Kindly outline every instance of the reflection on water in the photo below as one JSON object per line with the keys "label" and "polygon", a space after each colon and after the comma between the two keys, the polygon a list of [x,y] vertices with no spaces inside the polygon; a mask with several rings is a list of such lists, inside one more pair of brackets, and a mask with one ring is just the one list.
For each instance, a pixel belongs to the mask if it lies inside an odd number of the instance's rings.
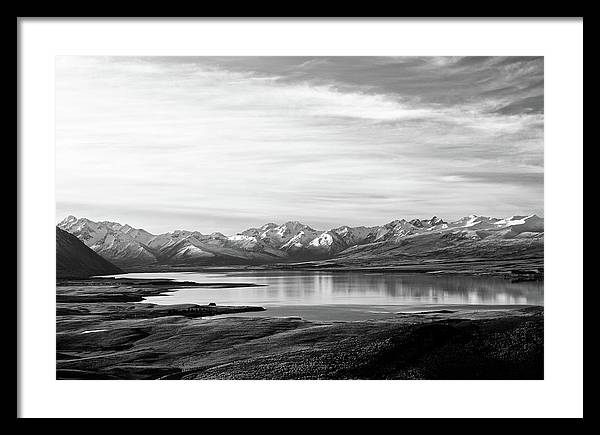
{"label": "reflection on water", "polygon": [[257,271],[252,272],[202,273],[192,272],[134,273],[117,276],[125,278],[166,278],[182,281],[192,281],[202,283],[250,283],[264,285],[260,287],[214,289],[192,288],[180,289],[163,296],[148,297],[146,301],[164,305],[184,303],[204,304],[214,302],[220,305],[251,305],[272,306],[301,305],[434,305],[441,304],[522,305],[543,305],[543,282],[525,282],[513,283],[505,279],[461,276],[392,273],[285,271]]}

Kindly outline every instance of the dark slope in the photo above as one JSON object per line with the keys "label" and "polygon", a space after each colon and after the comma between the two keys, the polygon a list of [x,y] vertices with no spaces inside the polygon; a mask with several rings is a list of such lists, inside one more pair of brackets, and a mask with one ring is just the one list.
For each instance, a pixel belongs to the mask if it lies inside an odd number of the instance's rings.
{"label": "dark slope", "polygon": [[76,237],[69,233],[56,227],[56,268],[57,278],[83,278],[95,275],[103,275],[123,273],[119,268],[100,256],[88,247]]}

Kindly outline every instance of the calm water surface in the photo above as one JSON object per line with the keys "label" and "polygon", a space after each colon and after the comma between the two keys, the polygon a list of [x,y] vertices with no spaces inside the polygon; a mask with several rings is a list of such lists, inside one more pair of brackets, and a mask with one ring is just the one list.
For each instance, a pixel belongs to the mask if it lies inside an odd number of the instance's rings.
{"label": "calm water surface", "polygon": [[372,313],[378,312],[376,307],[425,307],[451,305],[543,305],[543,282],[525,282],[513,283],[506,279],[462,276],[441,276],[423,274],[304,271],[245,271],[241,272],[206,273],[190,272],[134,273],[115,276],[121,278],[165,278],[181,281],[191,281],[201,283],[249,283],[262,285],[258,287],[227,288],[221,289],[182,288],[161,296],[148,297],[144,301],[162,305],[187,303],[202,304],[213,302],[219,305],[260,305],[275,313],[292,313],[291,307],[300,306],[315,309],[319,307],[346,307],[350,309],[358,307],[370,307],[368,311]]}

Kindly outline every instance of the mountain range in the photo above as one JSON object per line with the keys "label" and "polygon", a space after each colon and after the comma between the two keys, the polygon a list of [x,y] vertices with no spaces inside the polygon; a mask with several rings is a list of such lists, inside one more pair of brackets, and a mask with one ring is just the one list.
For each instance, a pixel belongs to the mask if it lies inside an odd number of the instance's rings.
{"label": "mountain range", "polygon": [[297,221],[290,221],[282,224],[268,223],[258,228],[251,228],[234,235],[227,236],[218,232],[205,234],[195,231],[180,230],[156,235],[129,225],[106,221],[96,222],[88,219],[69,216],[58,224],[59,228],[75,236],[93,251],[112,263],[126,270],[142,266],[161,265],[213,265],[262,264],[322,260],[335,258],[361,260],[389,258],[481,258],[525,256],[543,256],[544,219],[534,215],[499,218],[471,215],[452,222],[447,222],[435,216],[430,219],[395,220],[380,226],[343,226],[327,230],[318,230]]}

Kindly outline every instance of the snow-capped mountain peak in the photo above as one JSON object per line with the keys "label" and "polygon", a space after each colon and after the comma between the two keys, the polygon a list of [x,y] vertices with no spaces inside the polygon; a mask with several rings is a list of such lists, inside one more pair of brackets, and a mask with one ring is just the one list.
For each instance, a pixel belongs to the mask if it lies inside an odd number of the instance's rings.
{"label": "snow-capped mountain peak", "polygon": [[380,226],[352,226],[344,225],[327,231],[317,230],[298,221],[289,221],[282,224],[270,223],[230,236],[217,232],[205,235],[197,231],[180,230],[156,235],[130,225],[107,221],[97,222],[69,215],[59,223],[58,227],[76,236],[90,248],[118,266],[160,264],[203,264],[207,262],[238,263],[254,263],[277,262],[296,259],[316,259],[329,258],[353,249],[369,245],[384,247],[402,245],[411,240],[423,240],[418,237],[430,237],[434,240],[467,240],[474,241],[519,239],[524,240],[543,240],[544,219],[536,215],[516,215],[501,219],[473,214],[449,223],[435,216],[429,219],[397,219]]}
{"label": "snow-capped mountain peak", "polygon": [[78,218],[72,215],[69,215],[61,221],[58,225],[59,226],[66,226],[70,225],[78,220]]}

